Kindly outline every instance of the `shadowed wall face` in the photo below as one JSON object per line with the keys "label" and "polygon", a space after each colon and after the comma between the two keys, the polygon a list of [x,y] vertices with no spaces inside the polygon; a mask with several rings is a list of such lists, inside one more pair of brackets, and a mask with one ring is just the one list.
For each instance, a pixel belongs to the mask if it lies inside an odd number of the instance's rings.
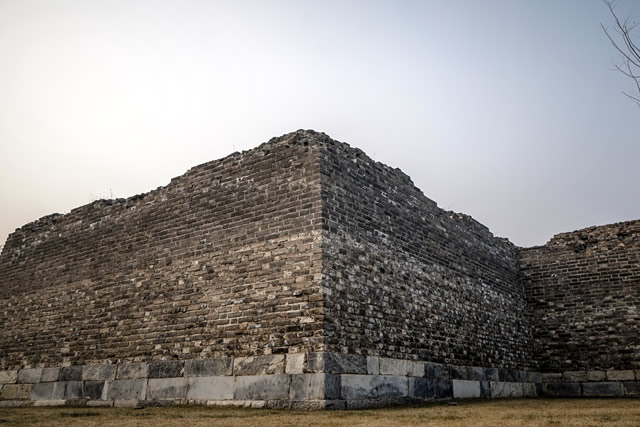
{"label": "shadowed wall face", "polygon": [[143,360],[162,357],[190,358],[229,355],[255,355],[322,348],[322,311],[320,302],[321,238],[320,178],[316,147],[282,143],[197,166],[162,189],[124,200],[99,201],[76,209],[67,215],[54,215],[26,225],[11,235],[0,259],[0,367],[13,369],[18,366],[53,366],[111,360]]}
{"label": "shadowed wall face", "polygon": [[326,330],[328,347],[334,351],[353,352],[379,356],[425,360],[456,365],[486,366],[525,369],[536,368],[530,349],[532,336],[527,317],[524,292],[518,281],[516,248],[505,239],[495,238],[488,229],[468,216],[442,210],[414,186],[410,178],[399,170],[373,161],[362,152],[336,142],[322,149],[323,245],[323,262],[324,282],[329,291],[326,298]]}
{"label": "shadowed wall face", "polygon": [[551,372],[574,370],[638,369],[640,365],[640,335],[638,329],[640,313],[640,220],[599,227],[594,227],[570,233],[560,234],[543,246],[520,250],[521,259],[520,264],[523,283],[527,293],[528,304],[535,333],[535,349],[542,371]]}

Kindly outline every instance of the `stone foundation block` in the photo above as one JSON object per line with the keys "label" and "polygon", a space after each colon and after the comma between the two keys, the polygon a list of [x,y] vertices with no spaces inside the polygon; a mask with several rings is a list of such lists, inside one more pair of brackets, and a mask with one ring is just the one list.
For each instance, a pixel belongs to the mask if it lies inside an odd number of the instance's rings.
{"label": "stone foundation block", "polygon": [[359,355],[328,352],[324,352],[322,353],[310,353],[308,356],[307,368],[309,372],[356,374],[367,374],[367,362],[366,357]]}
{"label": "stone foundation block", "polygon": [[487,381],[492,381],[496,382],[499,381],[499,370],[496,368],[485,368],[485,377]]}
{"label": "stone foundation block", "polygon": [[266,356],[244,357],[236,357],[233,362],[233,375],[271,375],[284,374],[285,370],[285,357],[282,355],[264,355]]}
{"label": "stone foundation block", "polygon": [[59,380],[64,382],[71,381],[82,381],[82,376],[83,366],[67,366],[61,368],[59,374]]}
{"label": "stone foundation block", "polygon": [[113,406],[117,408],[133,408],[138,407],[140,401],[136,400],[116,400],[113,402]]}
{"label": "stone foundation block", "polygon": [[524,393],[523,386],[524,383],[518,382],[513,382],[515,383],[510,383],[510,397],[519,398],[519,397],[523,397]]}
{"label": "stone foundation block", "polygon": [[53,400],[53,395],[55,384],[51,382],[47,383],[38,383],[33,385],[29,398],[31,400]]}
{"label": "stone foundation block", "polygon": [[0,398],[7,400],[19,400],[28,399],[32,389],[32,385],[28,384],[5,384],[0,391]]}
{"label": "stone foundation block", "polygon": [[85,365],[83,368],[82,379],[86,381],[99,381],[114,380],[116,375],[116,365]]}
{"label": "stone foundation block", "polygon": [[434,396],[433,388],[433,381],[425,378],[411,377],[408,380],[408,395],[410,398],[421,399],[423,400]]}
{"label": "stone foundation block", "polygon": [[499,378],[499,382],[519,382],[520,380],[520,376],[518,371],[510,369],[500,369],[498,370]]}
{"label": "stone foundation block", "polygon": [[511,397],[512,392],[511,389],[511,383],[498,381],[499,382],[490,382],[490,393],[492,398],[506,398]]}
{"label": "stone foundation block", "polygon": [[112,401],[94,400],[90,400],[86,402],[86,406],[91,407],[112,407],[114,406],[114,402]]}
{"label": "stone foundation block", "polygon": [[380,358],[377,356],[367,356],[367,374],[374,375],[379,375],[380,373]]}
{"label": "stone foundation block", "polygon": [[235,387],[234,398],[240,400],[260,400],[283,399],[288,399],[289,395],[289,375],[261,375],[259,376],[243,376],[235,377]]}
{"label": "stone foundation block", "polygon": [[563,375],[560,373],[543,373],[541,374],[542,378],[542,382],[545,383],[558,383],[563,382]]}
{"label": "stone foundation block", "polygon": [[83,396],[88,399],[93,400],[97,400],[102,398],[103,390],[104,390],[105,382],[103,381],[85,381],[83,387]]}
{"label": "stone foundation block", "polygon": [[490,398],[492,397],[491,392],[491,386],[489,381],[481,381],[480,384],[480,397],[483,398]]}
{"label": "stone foundation block", "polygon": [[348,400],[378,399],[383,398],[408,397],[408,378],[404,376],[395,376],[346,374],[341,376],[341,398]]}
{"label": "stone foundation block", "polygon": [[587,372],[585,371],[569,371],[563,373],[563,377],[566,383],[567,382],[582,382],[587,380]]}
{"label": "stone foundation block", "polygon": [[537,390],[536,383],[529,382],[527,383],[522,383],[522,395],[525,397],[535,397],[539,394],[537,394]]}
{"label": "stone foundation block", "polygon": [[378,408],[400,405],[404,405],[408,403],[408,401],[406,397],[402,398],[386,398],[376,399],[354,400],[346,401],[346,409],[352,410],[355,409]]}
{"label": "stone foundation block", "polygon": [[612,381],[632,381],[636,378],[633,370],[610,370],[606,372],[607,380]]}
{"label": "stone foundation block", "polygon": [[179,399],[186,399],[188,382],[187,378],[158,378],[154,379],[148,379],[146,400]]}
{"label": "stone foundation block", "polygon": [[207,377],[192,377],[188,378],[188,387],[186,397],[187,399],[202,400],[220,400],[233,399],[234,395],[234,377],[230,376],[211,376]]}
{"label": "stone foundation block", "polygon": [[12,384],[16,383],[18,371],[16,370],[9,370],[7,371],[0,371],[0,384]]}
{"label": "stone foundation block", "polygon": [[597,382],[593,383],[582,383],[582,392],[584,396],[595,397],[609,397],[622,396],[623,394],[622,384],[619,382]]}
{"label": "stone foundation block", "polygon": [[542,381],[542,377],[540,372],[536,372],[528,371],[527,373],[525,382],[530,383],[541,383]]}
{"label": "stone foundation block", "polygon": [[135,400],[135,401],[144,399],[146,395],[146,390],[147,380],[141,379],[137,379],[135,380],[132,379],[128,380],[116,380],[107,382],[105,386],[107,390],[106,392],[107,400]]}
{"label": "stone foundation block", "polygon": [[233,375],[233,358],[216,358],[214,359],[208,359],[200,360],[194,359],[185,361],[184,372],[184,377],[207,377]]}
{"label": "stone foundation block", "polygon": [[450,379],[450,374],[449,369],[447,365],[439,364],[437,363],[425,362],[425,377],[429,378],[438,379]]}
{"label": "stone foundation block", "polygon": [[16,383],[27,384],[32,384],[40,382],[41,375],[42,371],[42,368],[29,368],[27,369],[23,369],[18,372]]}
{"label": "stone foundation block", "polygon": [[481,389],[479,381],[461,380],[456,380],[452,380],[453,388],[453,397],[462,399],[467,398],[481,398]]}
{"label": "stone foundation block", "polygon": [[326,400],[334,400],[339,398],[340,394],[340,376],[335,374],[326,374],[317,373],[313,374],[301,374],[291,375],[290,380],[290,385],[289,398],[292,400],[307,400],[311,399]]}
{"label": "stone foundation block", "polygon": [[161,378],[170,378],[181,377],[183,374],[183,361],[159,361],[157,362],[150,362],[148,370],[148,378],[152,378],[156,379]]}
{"label": "stone foundation block", "polygon": [[623,387],[625,395],[634,396],[640,396],[640,381],[626,381],[624,382],[623,383]]}
{"label": "stone foundation block", "polygon": [[65,406],[66,402],[65,400],[38,400],[34,402],[34,406],[43,407],[48,407]]}
{"label": "stone foundation block", "polygon": [[0,408],[3,407],[25,407],[34,406],[34,402],[33,401],[25,400],[5,400],[7,401],[0,400]]}
{"label": "stone foundation block", "polygon": [[380,375],[404,376],[423,377],[425,371],[424,362],[420,362],[402,359],[384,358],[380,358]]}
{"label": "stone foundation block", "polygon": [[290,374],[303,374],[305,371],[306,357],[306,353],[292,353],[286,355],[285,373]]}
{"label": "stone foundation block", "polygon": [[149,364],[142,362],[135,362],[133,363],[124,363],[120,364],[117,368],[116,379],[146,379],[149,375]]}
{"label": "stone foundation block", "polygon": [[550,383],[544,385],[544,394],[549,396],[562,397],[577,397],[581,395],[580,383]]}
{"label": "stone foundation block", "polygon": [[43,382],[54,382],[59,380],[60,368],[56,367],[54,368],[44,368],[42,369],[40,381]]}
{"label": "stone foundation block", "polygon": [[443,379],[439,380],[434,380],[434,390],[435,398],[444,399],[453,398],[453,385],[452,380]]}
{"label": "stone foundation block", "polygon": [[346,407],[346,402],[343,400],[304,400],[300,401],[292,401],[289,408],[293,410],[344,410]]}
{"label": "stone foundation block", "polygon": [[450,374],[450,378],[452,379],[463,380],[467,380],[468,378],[468,370],[466,366],[460,366],[450,365],[449,368]]}
{"label": "stone foundation block", "polygon": [[64,393],[63,395],[65,400],[80,399],[84,398],[83,389],[83,381],[70,381],[65,383],[64,384]]}
{"label": "stone foundation block", "polygon": [[587,371],[586,376],[586,380],[589,381],[604,381],[606,377],[606,375],[604,371]]}
{"label": "stone foundation block", "polygon": [[481,367],[469,367],[467,368],[468,372],[468,380],[477,381],[482,381],[486,379],[485,374],[485,369]]}

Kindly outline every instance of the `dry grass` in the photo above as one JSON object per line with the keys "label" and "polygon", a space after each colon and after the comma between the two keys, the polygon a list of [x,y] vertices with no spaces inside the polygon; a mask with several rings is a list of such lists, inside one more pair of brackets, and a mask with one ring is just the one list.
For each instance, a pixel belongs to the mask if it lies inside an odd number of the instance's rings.
{"label": "dry grass", "polygon": [[308,412],[258,409],[194,407],[145,408],[140,410],[112,408],[0,408],[0,427],[18,425],[55,426],[112,426],[121,427],[146,426],[252,426],[393,426],[543,426],[640,426],[640,401],[636,399],[551,399],[523,400],[471,401],[458,402],[457,406],[442,404],[431,404],[420,407],[401,407],[369,410]]}

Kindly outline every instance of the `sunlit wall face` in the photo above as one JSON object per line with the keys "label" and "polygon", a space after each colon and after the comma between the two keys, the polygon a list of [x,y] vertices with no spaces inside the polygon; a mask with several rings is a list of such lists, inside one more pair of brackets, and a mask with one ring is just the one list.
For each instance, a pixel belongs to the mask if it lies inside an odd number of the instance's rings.
{"label": "sunlit wall face", "polygon": [[[632,89],[630,80],[611,70],[615,54],[599,25],[613,20],[600,1],[308,1],[0,1],[0,241],[16,228],[49,213],[66,211],[99,198],[125,197],[153,189],[197,164],[255,146],[273,136],[301,128],[313,128],[365,150],[372,157],[407,172],[424,192],[443,208],[468,213],[500,235],[524,246],[543,243],[556,232],[640,217],[640,140],[640,110],[620,93]],[[622,16],[633,12],[633,1],[618,3]]]}

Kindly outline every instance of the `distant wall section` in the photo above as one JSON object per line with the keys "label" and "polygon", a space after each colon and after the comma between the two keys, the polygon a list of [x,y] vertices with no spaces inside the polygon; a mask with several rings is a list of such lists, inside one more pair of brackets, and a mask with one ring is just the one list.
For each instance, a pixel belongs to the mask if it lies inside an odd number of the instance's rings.
{"label": "distant wall section", "polygon": [[520,249],[520,265],[523,284],[526,291],[531,318],[535,333],[535,352],[543,372],[577,371],[640,368],[640,335],[638,327],[640,320],[640,221],[632,221],[559,234],[544,246]]}

